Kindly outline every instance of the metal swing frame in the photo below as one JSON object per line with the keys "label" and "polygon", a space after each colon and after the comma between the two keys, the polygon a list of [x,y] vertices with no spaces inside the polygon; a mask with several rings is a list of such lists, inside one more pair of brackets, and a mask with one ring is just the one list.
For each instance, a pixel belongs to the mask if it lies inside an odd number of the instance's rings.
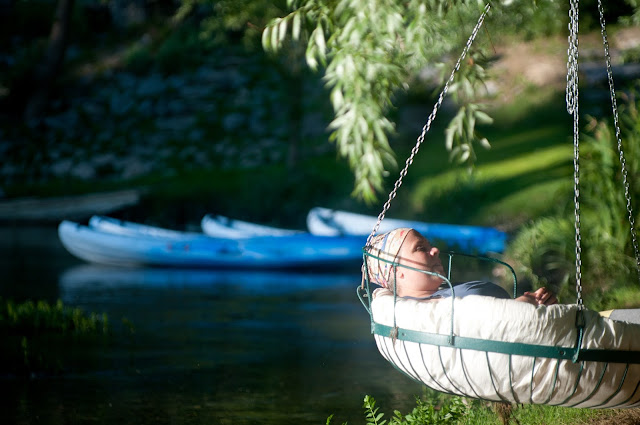
{"label": "metal swing frame", "polygon": [[[398,263],[373,254],[365,248],[363,252],[364,267],[363,271],[364,283],[356,288],[356,293],[371,319],[371,333],[381,337],[391,338],[393,350],[407,350],[395,344],[397,340],[438,347],[438,355],[442,364],[443,349],[452,349],[457,351],[462,359],[464,350],[472,350],[485,353],[489,366],[489,353],[508,355],[510,394],[501,394],[497,388],[490,365],[489,375],[497,398],[480,397],[472,388],[472,392],[466,393],[456,387],[456,391],[447,391],[444,384],[430,385],[435,390],[453,395],[462,395],[466,397],[494,401],[539,404],[548,404],[558,384],[560,367],[563,361],[580,364],[580,368],[571,387],[572,391],[563,401],[552,405],[576,407],[590,400],[602,387],[610,363],[624,364],[624,371],[615,391],[605,400],[591,408],[606,407],[611,408],[640,406],[640,380],[629,397],[613,406],[606,406],[621,390],[627,379],[632,365],[640,364],[640,351],[632,351],[608,349],[582,349],[585,323],[582,315],[583,309],[577,310],[576,318],[577,338],[574,346],[556,346],[484,339],[462,336],[454,334],[455,312],[455,287],[451,282],[452,259],[457,255],[468,255],[450,252],[440,253],[449,256],[449,264],[447,276]],[[368,276],[367,256],[391,264],[393,273],[400,267],[440,277],[452,291],[450,325],[450,333],[432,333],[397,327],[395,312],[393,326],[376,322],[373,318],[372,305],[373,295]],[[533,381],[538,359],[542,358],[555,360],[553,380],[546,399],[543,403],[534,401],[534,388]],[[528,399],[515,393],[511,379],[515,355],[532,358]],[[587,397],[578,401],[572,400],[579,386],[587,362],[605,362],[594,388]],[[404,365],[404,370],[392,361],[388,347],[386,352],[380,351],[386,359],[399,371],[415,381],[423,383],[410,360],[408,365]],[[475,258],[500,264],[511,270],[514,281],[514,299],[516,295],[517,279],[511,265],[490,257],[472,256]],[[394,310],[398,299],[394,288],[393,294]],[[463,365],[466,382],[472,384]],[[447,381],[455,387],[454,382],[447,375]],[[427,369],[427,365],[423,362],[422,366]]]}
{"label": "metal swing frame", "polygon": [[[612,349],[591,349],[583,348],[585,326],[581,279],[581,258],[579,176],[578,73],[578,0],[570,0],[570,11],[567,86],[566,98],[568,113],[573,115],[574,145],[574,190],[576,245],[576,288],[578,309],[576,316],[577,337],[574,346],[552,346],[490,340],[458,336],[454,334],[455,315],[454,311],[455,289],[450,280],[452,261],[453,256],[466,254],[449,253],[448,277],[393,262],[372,254],[370,243],[376,233],[423,141],[461,64],[468,52],[490,8],[487,4],[471,34],[425,125],[380,214],[363,250],[363,282],[355,291],[371,318],[371,331],[374,335],[393,338],[394,344],[398,340],[438,347],[441,356],[441,348],[456,349],[462,357],[462,350],[472,350],[485,352],[488,360],[489,353],[508,354],[510,366],[513,356],[533,357],[531,376],[532,381],[537,358],[557,359],[552,392],[554,391],[561,360],[581,364],[573,389],[574,393],[578,387],[586,362],[601,362],[606,364],[594,390],[587,398],[569,406],[576,406],[588,400],[600,387],[609,364],[626,364],[622,378],[616,390],[605,401],[594,407],[604,406],[617,395],[628,377],[629,368],[640,363],[640,351],[631,351]],[[397,327],[394,314],[394,327],[374,322],[372,310],[372,295],[367,264],[367,256],[391,264],[395,273],[396,267],[404,267],[424,273],[439,276],[452,289],[451,306],[451,330],[447,335],[422,332]],[[636,236],[628,182],[618,120],[616,99],[611,68],[611,61],[601,0],[598,0],[598,5],[617,140],[634,251],[639,278],[640,274],[640,258]],[[621,406],[627,407],[640,405],[640,379],[631,396],[614,407]],[[473,256],[480,259],[499,263],[511,269],[514,280],[514,299],[517,292],[517,279],[511,266],[499,260],[487,257]],[[401,369],[391,361],[389,356],[384,355],[396,368],[415,380],[420,381],[418,377]],[[517,398],[511,385],[512,398],[519,402],[528,402]],[[498,400],[507,401],[506,397],[498,393]],[[533,381],[529,402],[533,403]],[[476,394],[461,394],[468,397],[479,398]],[[560,405],[567,405],[572,394]],[[394,288],[394,310],[397,297]],[[492,377],[493,388],[497,387]],[[469,381],[465,370],[465,378]]]}

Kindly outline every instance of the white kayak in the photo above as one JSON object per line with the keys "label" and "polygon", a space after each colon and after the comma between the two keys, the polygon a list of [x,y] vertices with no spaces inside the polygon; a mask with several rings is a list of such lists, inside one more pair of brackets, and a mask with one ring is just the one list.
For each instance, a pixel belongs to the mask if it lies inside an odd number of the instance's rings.
{"label": "white kayak", "polygon": [[261,236],[285,236],[305,233],[303,231],[290,229],[286,229],[258,224],[229,218],[224,216],[218,215],[206,214],[201,221],[201,228],[205,234],[214,237],[235,238],[239,238]]}
{"label": "white kayak", "polygon": [[202,234],[193,232],[187,232],[154,226],[128,221],[116,219],[111,217],[94,215],[89,219],[89,227],[98,230],[109,233],[134,236],[138,235],[143,236],[150,236],[177,239],[190,239],[196,236],[203,236]]}
{"label": "white kayak", "polygon": [[[457,247],[465,251],[482,253],[495,252],[500,252],[504,250],[507,237],[506,233],[494,228],[477,226],[431,223],[416,221],[388,218],[384,218],[377,233],[383,233],[401,227],[414,228],[429,239],[446,243],[450,247]],[[319,207],[310,210],[307,216],[307,225],[310,232],[315,235],[331,236],[344,235],[353,235],[368,236],[377,222],[377,217],[361,214]]]}

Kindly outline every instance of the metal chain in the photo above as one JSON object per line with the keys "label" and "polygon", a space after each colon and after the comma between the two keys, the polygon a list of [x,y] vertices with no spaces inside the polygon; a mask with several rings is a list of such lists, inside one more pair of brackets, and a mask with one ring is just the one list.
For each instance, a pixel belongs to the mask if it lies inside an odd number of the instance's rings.
{"label": "metal chain", "polygon": [[578,100],[578,93],[577,89],[578,85],[578,0],[570,0],[569,19],[568,27],[569,31],[567,56],[568,54],[567,69],[567,77],[566,96],[567,110],[569,114],[573,114],[574,108],[577,108]]}
{"label": "metal chain", "polygon": [[579,13],[578,0],[570,0],[569,19],[568,29],[569,29],[568,43],[567,82],[566,94],[567,110],[569,114],[573,115],[574,170],[574,202],[575,224],[575,244],[576,290],[577,298],[576,303],[581,310],[583,307],[581,277],[581,235],[580,230],[581,226],[580,217],[580,192],[579,181],[580,177],[579,168],[579,112],[578,101],[579,97],[578,82],[578,45]]}
{"label": "metal chain", "polygon": [[636,262],[637,273],[640,280],[640,252],[637,239],[635,227],[635,221],[631,202],[630,189],[630,185],[628,179],[628,174],[623,150],[616,97],[613,78],[612,67],[603,8],[601,0],[597,1],[600,18],[601,32],[603,41],[607,73],[613,114],[614,124],[620,163],[625,196],[633,248]]}
{"label": "metal chain", "polygon": [[424,141],[426,133],[430,130],[432,123],[436,116],[442,104],[456,73],[459,69],[462,62],[466,56],[480,29],[491,6],[487,3],[465,46],[440,94],[438,99],[431,113],[428,118],[427,123],[423,126],[422,131],[417,140],[416,144],[413,148],[410,155],[407,159],[404,167],[401,171],[398,179],[395,184],[393,189],[390,193],[388,199],[384,205],[382,211],[379,215],[376,223],[371,233],[367,239],[366,245],[369,246],[371,240],[375,235],[391,204],[391,202],[396,196],[398,190],[402,184],[403,179],[406,175],[409,167],[413,162],[415,156],[418,152],[421,145]]}

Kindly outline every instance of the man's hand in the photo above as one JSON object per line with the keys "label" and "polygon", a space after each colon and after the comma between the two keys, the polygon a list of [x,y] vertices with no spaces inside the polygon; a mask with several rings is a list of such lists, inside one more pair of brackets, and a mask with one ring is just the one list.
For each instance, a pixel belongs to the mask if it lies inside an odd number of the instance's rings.
{"label": "man's hand", "polygon": [[542,287],[537,290],[533,292],[526,291],[521,297],[516,298],[516,301],[525,302],[538,306],[539,305],[552,305],[557,303],[557,299],[555,295],[546,288]]}

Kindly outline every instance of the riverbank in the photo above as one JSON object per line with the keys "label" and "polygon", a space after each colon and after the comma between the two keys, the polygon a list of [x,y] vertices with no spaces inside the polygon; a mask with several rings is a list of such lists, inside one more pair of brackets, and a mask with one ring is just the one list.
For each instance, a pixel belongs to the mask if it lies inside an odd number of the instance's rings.
{"label": "riverbank", "polygon": [[[332,114],[318,74],[304,73],[294,78],[281,72],[277,63],[265,56],[227,49],[219,51],[199,67],[179,75],[141,74],[119,68],[117,59],[99,67],[75,66],[77,81],[39,125],[12,125],[6,118],[0,132],[0,152],[4,157],[0,169],[1,193],[6,199],[63,196],[118,190],[144,190],[159,209],[188,207],[205,213],[210,212],[281,225],[297,224],[292,217],[319,205],[377,214],[379,209],[350,198],[352,180],[347,165],[337,157],[326,130]],[[506,140],[519,133],[515,127],[529,128],[537,113],[550,107],[562,113],[561,97],[566,71],[566,41],[560,37],[528,43],[515,42],[497,47],[487,87],[487,100],[498,114],[495,128],[487,128],[493,148],[486,152],[480,149],[476,175],[493,178],[485,165],[496,161]],[[448,154],[443,149],[443,128],[448,119],[445,107],[411,171],[405,191],[431,191],[444,174],[463,176],[465,172],[443,160]],[[505,214],[503,205],[482,205],[487,213],[470,217],[458,213],[441,218],[433,211],[449,207],[445,204],[425,209],[425,197],[417,197],[399,207],[397,213],[414,219],[426,214],[434,219],[515,229],[528,218]],[[428,113],[433,100],[422,95],[401,101],[398,110],[398,135],[393,142],[401,165]],[[628,28],[612,33],[612,57],[623,82],[637,75],[637,64],[623,64],[624,52],[637,48],[639,30]],[[558,115],[538,126],[539,137],[562,144],[570,129],[569,119]],[[591,98],[607,97],[603,62],[598,66],[585,64],[585,80],[592,86],[588,92]],[[583,44],[585,62],[597,59],[598,40],[591,34]],[[582,110],[596,114],[607,113],[598,100]],[[305,93],[304,99],[292,99],[284,88],[292,86]],[[523,144],[518,156],[537,150],[536,140]],[[508,192],[510,196],[519,196],[506,186],[492,189]],[[392,171],[387,179],[390,188],[397,173]],[[453,211],[466,209],[464,202]],[[430,195],[429,204],[439,201]],[[436,184],[416,182],[434,180]],[[135,219],[135,207],[130,214]]]}

